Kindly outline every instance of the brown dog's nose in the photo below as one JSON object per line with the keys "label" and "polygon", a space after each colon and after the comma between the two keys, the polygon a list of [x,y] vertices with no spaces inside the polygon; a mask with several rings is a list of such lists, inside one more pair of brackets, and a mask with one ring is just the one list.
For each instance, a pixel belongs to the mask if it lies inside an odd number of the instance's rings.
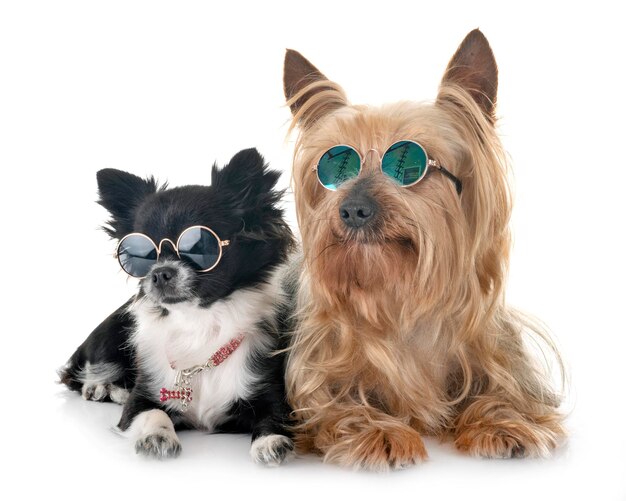
{"label": "brown dog's nose", "polygon": [[361,193],[361,194],[350,196],[344,200],[339,209],[340,216],[345,225],[352,229],[359,229],[364,227],[373,221],[377,208],[375,201],[368,195]]}

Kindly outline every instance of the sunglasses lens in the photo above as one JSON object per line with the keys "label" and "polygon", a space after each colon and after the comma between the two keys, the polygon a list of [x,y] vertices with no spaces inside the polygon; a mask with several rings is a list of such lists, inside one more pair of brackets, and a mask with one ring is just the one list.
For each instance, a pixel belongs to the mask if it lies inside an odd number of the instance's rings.
{"label": "sunglasses lens", "polygon": [[361,161],[357,152],[352,147],[342,145],[336,146],[328,150],[320,159],[317,166],[317,175],[322,185],[326,188],[331,190],[335,190],[345,181],[358,176],[361,166]]}
{"label": "sunglasses lens", "polygon": [[426,171],[428,159],[425,150],[419,145],[410,141],[401,141],[392,145],[385,153],[382,159],[382,172],[403,186],[408,186],[420,180],[424,175]]}
{"label": "sunglasses lens", "polygon": [[188,262],[197,269],[202,271],[206,271],[215,266],[219,260],[220,254],[220,244],[218,238],[211,232],[206,229],[198,227],[192,227],[184,231],[181,235],[178,242],[178,249],[180,257]]}
{"label": "sunglasses lens", "polygon": [[121,266],[124,271],[133,277],[142,278],[148,275],[149,269],[158,261],[157,250],[150,239],[142,235],[128,235],[121,240],[118,247],[118,259]]}

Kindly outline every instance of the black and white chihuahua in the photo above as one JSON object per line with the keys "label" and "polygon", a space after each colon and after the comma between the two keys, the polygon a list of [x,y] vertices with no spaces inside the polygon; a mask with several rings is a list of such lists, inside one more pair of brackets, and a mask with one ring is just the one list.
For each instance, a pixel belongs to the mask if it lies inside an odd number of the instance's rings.
{"label": "black and white chihuahua", "polygon": [[287,428],[289,409],[285,399],[284,382],[283,331],[289,319],[286,294],[281,285],[282,271],[295,241],[278,205],[282,193],[274,189],[280,173],[268,169],[257,149],[242,150],[221,170],[213,166],[211,186],[158,187],[154,178],[145,179],[111,168],[97,172],[100,202],[112,216],[105,229],[118,243],[116,254],[124,271],[140,279],[138,294],[99,325],[82,344],[60,372],[61,381],[90,400],[110,400],[124,404],[119,429],[135,439],[136,452],[160,458],[179,455],[181,448],[174,427],[189,427],[212,432],[252,433],[251,455],[255,461],[270,465],[280,464],[294,450]]}

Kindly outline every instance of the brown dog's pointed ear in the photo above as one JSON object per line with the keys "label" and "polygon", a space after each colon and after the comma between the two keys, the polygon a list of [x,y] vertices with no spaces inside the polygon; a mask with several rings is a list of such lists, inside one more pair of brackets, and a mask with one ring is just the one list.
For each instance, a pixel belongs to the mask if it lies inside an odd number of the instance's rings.
{"label": "brown dog's pointed ear", "polygon": [[[297,51],[287,48],[284,63],[284,91],[287,101],[291,100],[295,95],[308,85],[314,82],[328,80],[319,70]],[[297,101],[290,104],[291,111],[295,115],[298,110],[310,95],[306,95]]]}
{"label": "brown dog's pointed ear", "polygon": [[442,81],[442,86],[448,83],[456,84],[468,91],[474,100],[493,123],[495,119],[495,110],[498,81],[498,70],[494,55],[486,38],[479,29],[474,29],[464,39],[449,63]]}
{"label": "brown dog's pointed ear", "polygon": [[331,81],[303,56],[295,50],[287,49],[284,62],[284,93],[293,115],[301,123],[318,118],[327,112],[347,104],[347,100],[343,91],[339,85]]}

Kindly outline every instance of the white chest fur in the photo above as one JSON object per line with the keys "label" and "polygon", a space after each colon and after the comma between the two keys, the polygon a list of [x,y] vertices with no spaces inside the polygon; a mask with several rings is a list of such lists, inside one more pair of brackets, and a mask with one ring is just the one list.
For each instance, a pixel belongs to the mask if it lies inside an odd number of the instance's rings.
{"label": "white chest fur", "polygon": [[[267,356],[274,347],[272,338],[258,327],[259,321],[270,321],[275,317],[276,309],[281,300],[280,288],[274,282],[238,291],[206,308],[202,308],[192,301],[167,306],[166,316],[148,300],[139,300],[129,308],[136,320],[137,326],[131,340],[135,347],[142,374],[146,378],[151,397],[158,400],[161,387],[173,389],[177,370],[204,364],[214,353],[231,340],[242,334],[244,338],[238,348],[219,366],[205,370],[195,375],[192,380],[193,399],[184,415],[184,420],[195,427],[211,431],[228,417],[226,413],[236,400],[248,398],[254,388],[261,384],[260,375],[254,373],[249,359],[254,355]],[[174,410],[180,410],[181,400],[170,400],[163,404]]]}

